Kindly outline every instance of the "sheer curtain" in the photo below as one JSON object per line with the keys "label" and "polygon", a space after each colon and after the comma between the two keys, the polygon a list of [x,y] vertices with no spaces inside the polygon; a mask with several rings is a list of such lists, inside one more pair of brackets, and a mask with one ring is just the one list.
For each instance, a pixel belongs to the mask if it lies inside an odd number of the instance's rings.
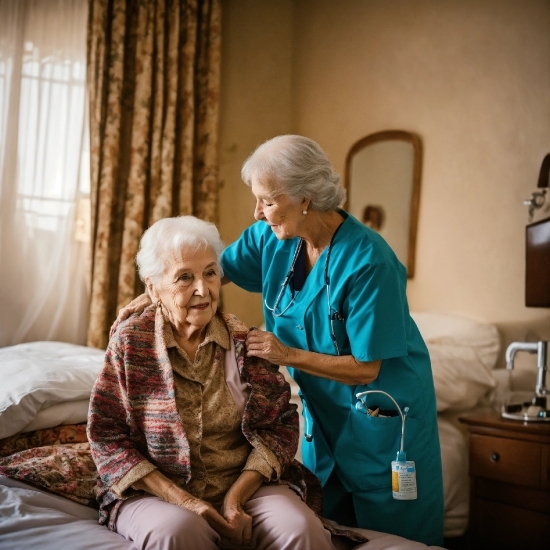
{"label": "sheer curtain", "polygon": [[88,247],[85,215],[78,218],[89,192],[89,161],[85,97],[87,0],[0,0],[0,347],[35,340],[56,340],[84,344],[86,339],[89,293],[86,280],[88,269]]}

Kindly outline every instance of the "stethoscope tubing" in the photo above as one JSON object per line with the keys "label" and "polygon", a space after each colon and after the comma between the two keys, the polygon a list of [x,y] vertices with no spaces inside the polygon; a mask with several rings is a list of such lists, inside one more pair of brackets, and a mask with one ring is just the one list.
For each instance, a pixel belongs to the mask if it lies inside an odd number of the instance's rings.
{"label": "stethoscope tubing", "polygon": [[[333,314],[331,313],[332,309],[330,294],[330,285],[329,270],[330,258],[335,238],[343,223],[341,223],[335,231],[331,238],[330,242],[328,246],[324,269],[324,279],[327,295],[328,317],[330,327],[331,337],[337,355],[340,356],[340,351],[334,329],[334,321],[344,321],[343,316],[337,311]],[[296,292],[289,303],[281,312],[277,313],[277,308],[284,292],[294,272],[296,262],[298,258],[304,239],[300,239],[298,246],[296,248],[290,268],[286,275],[274,305],[272,309],[267,303],[267,301],[264,297],[264,305],[270,311],[274,317],[280,317],[292,306],[299,292]]]}

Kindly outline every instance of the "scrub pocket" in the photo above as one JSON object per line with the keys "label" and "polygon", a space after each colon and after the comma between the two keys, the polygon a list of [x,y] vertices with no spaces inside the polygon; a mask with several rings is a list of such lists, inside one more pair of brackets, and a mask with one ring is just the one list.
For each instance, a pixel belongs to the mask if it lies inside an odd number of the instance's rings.
{"label": "scrub pocket", "polygon": [[[336,451],[336,459],[338,466],[338,474],[347,491],[369,490],[387,487],[391,489],[391,462],[396,459],[396,454],[400,450],[402,421],[399,415],[391,417],[373,417],[352,407],[346,429],[339,438]],[[406,453],[411,443],[417,439],[422,427],[422,421],[408,416],[405,423],[405,436],[404,449]],[[414,456],[408,457],[409,460],[414,460]]]}
{"label": "scrub pocket", "polygon": [[304,465],[318,477],[322,485],[326,483],[335,463],[333,455],[326,441],[317,424],[313,419],[308,406],[307,399],[304,393],[300,392],[299,395],[302,401],[303,408],[302,412],[304,427],[304,438],[302,441],[302,461]]}

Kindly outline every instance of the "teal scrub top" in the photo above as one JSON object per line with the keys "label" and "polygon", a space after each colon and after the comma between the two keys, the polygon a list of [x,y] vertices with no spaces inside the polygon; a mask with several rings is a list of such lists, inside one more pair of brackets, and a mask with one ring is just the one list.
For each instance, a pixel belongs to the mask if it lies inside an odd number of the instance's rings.
{"label": "teal scrub top", "polygon": [[[332,339],[325,271],[329,280],[331,316],[340,313],[332,322],[341,355],[352,355],[359,361],[382,360],[379,376],[369,385],[348,385],[288,368],[300,388],[303,407],[305,437],[302,446],[303,463],[325,484],[334,469],[347,491],[376,495],[379,519],[375,521],[369,511],[368,528],[404,535],[431,544],[441,544],[443,503],[440,449],[437,425],[435,393],[428,351],[408,309],[406,294],[407,271],[382,237],[347,213],[341,212],[346,218],[334,236],[328,267],[326,263],[328,246],[323,252],[306,279],[302,290],[294,295],[294,302],[286,309],[293,298],[290,284],[282,292],[276,312],[272,312],[299,243],[299,238],[278,240],[267,223],[260,221],[245,230],[239,239],[222,253],[222,267],[230,280],[248,291],[263,293],[265,329],[272,332],[287,346],[336,356],[336,349]],[[356,408],[356,394],[368,390],[382,390],[390,394],[402,409],[409,407],[406,421],[404,447],[408,460],[416,461],[418,501],[397,501],[392,499],[390,465],[400,447],[401,420],[399,416],[388,418],[371,417]],[[405,508],[414,536],[407,530],[396,531],[394,518],[405,502]],[[396,410],[394,404],[382,394],[370,394],[366,397],[367,405]],[[429,517],[429,525],[424,528],[419,526]],[[427,532],[419,538],[419,529]]]}

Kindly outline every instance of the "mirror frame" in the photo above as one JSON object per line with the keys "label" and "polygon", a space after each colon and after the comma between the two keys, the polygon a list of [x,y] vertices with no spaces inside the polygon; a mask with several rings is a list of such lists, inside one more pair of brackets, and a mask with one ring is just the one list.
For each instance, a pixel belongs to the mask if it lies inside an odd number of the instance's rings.
{"label": "mirror frame", "polygon": [[348,206],[353,198],[351,190],[351,164],[355,155],[364,148],[377,142],[398,140],[407,142],[412,144],[414,153],[413,178],[412,187],[408,252],[407,265],[407,278],[413,278],[415,271],[416,245],[417,237],[418,217],[420,198],[423,147],[419,135],[411,132],[399,130],[387,130],[370,134],[354,143],[347,154],[345,165],[345,179],[344,184],[347,194],[347,198],[344,207],[348,211]]}

